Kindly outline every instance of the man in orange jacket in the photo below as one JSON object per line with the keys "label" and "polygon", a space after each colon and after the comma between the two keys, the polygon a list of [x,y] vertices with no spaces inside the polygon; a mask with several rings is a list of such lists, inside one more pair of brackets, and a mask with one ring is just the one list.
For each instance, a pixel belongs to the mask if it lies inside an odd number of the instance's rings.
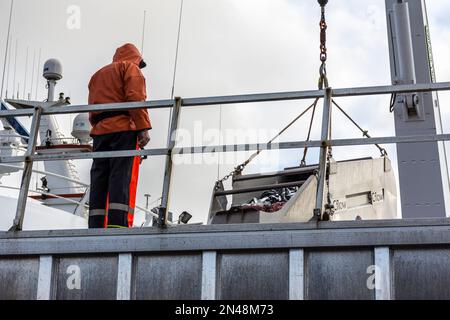
{"label": "man in orange jacket", "polygon": [[[91,171],[91,185],[89,205],[89,228],[117,228],[132,227],[133,223],[137,184],[140,161],[140,157],[126,157],[124,158],[116,158],[94,159]],[[146,65],[138,49],[133,44],[126,44],[116,50],[112,63],[104,67],[94,74],[89,84],[89,104],[100,104],[145,101],[147,97],[145,79],[141,71]],[[89,113],[89,119],[93,127],[91,131],[94,152],[109,151],[135,150],[146,146],[150,140],[148,131],[152,128],[146,108],[133,110],[108,112],[93,112]]]}

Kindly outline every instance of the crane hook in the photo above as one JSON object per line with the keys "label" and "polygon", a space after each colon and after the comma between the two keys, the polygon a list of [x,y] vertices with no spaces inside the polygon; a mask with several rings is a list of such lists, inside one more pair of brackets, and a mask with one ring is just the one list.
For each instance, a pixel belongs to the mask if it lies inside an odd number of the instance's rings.
{"label": "crane hook", "polygon": [[325,7],[327,5],[328,1],[329,0],[318,0],[318,2],[321,7]]}

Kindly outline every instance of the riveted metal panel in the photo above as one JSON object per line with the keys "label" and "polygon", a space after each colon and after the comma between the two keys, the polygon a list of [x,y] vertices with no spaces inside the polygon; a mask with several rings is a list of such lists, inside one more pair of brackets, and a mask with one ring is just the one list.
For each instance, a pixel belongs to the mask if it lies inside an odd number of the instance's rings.
{"label": "riveted metal panel", "polygon": [[374,259],[373,250],[368,249],[362,250],[309,251],[306,255],[306,299],[311,300],[371,300],[375,298],[375,291],[369,289],[367,285],[370,275],[367,269],[374,264]]}
{"label": "riveted metal panel", "polygon": [[393,257],[395,299],[404,300],[414,299],[425,300],[435,300],[442,299],[446,300],[450,299],[450,247],[444,248],[431,248],[427,249],[423,248],[394,250]]}
{"label": "riveted metal panel", "polygon": [[201,296],[202,266],[202,256],[200,252],[193,254],[161,254],[137,256],[135,262],[134,299],[141,300],[199,300]]}
{"label": "riveted metal panel", "polygon": [[39,267],[39,257],[27,258],[4,258],[0,257],[0,300],[32,300],[36,299],[37,291]]}
{"label": "riveted metal panel", "polygon": [[55,298],[59,300],[112,300],[116,299],[117,280],[118,268],[118,256],[108,256],[99,254],[98,256],[66,257],[61,257],[57,260],[56,269]]}
{"label": "riveted metal panel", "polygon": [[289,253],[284,251],[280,252],[256,252],[248,251],[244,253],[223,253],[219,255],[218,269],[218,299],[227,300],[287,300],[289,297]]}

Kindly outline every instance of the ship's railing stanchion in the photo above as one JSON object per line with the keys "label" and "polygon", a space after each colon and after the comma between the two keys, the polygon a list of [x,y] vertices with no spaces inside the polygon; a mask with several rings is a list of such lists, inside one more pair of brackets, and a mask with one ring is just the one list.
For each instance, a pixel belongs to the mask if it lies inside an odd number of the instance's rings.
{"label": "ship's railing stanchion", "polygon": [[181,105],[182,105],[182,99],[176,96],[173,108],[172,116],[170,120],[170,124],[168,142],[168,153],[166,157],[163,187],[161,205],[159,209],[159,213],[158,226],[163,227],[167,226],[167,222],[169,211],[169,206],[170,188],[172,175],[173,161],[173,151],[175,147],[176,141],[176,132],[178,128]]}
{"label": "ship's railing stanchion", "polygon": [[321,142],[322,144],[320,154],[319,163],[318,184],[315,209],[314,210],[314,218],[320,220],[322,217],[324,206],[324,197],[326,178],[328,158],[330,134],[331,118],[332,88],[326,88],[325,92],[323,110],[321,138]]}
{"label": "ship's railing stanchion", "polygon": [[16,216],[10,231],[18,231],[22,230],[28,196],[29,188],[33,171],[33,156],[36,150],[37,140],[43,108],[41,107],[36,107],[34,110],[27,150],[25,154],[25,164],[23,173],[22,178],[20,190],[16,212]]}

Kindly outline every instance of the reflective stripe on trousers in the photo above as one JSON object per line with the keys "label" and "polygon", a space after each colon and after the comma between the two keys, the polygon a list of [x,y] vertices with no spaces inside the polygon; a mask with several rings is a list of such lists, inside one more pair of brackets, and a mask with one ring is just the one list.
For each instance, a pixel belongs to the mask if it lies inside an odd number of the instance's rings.
{"label": "reflective stripe on trousers", "polygon": [[[123,157],[119,158],[94,159],[91,171],[91,188],[89,204],[90,205],[89,224],[89,228],[126,227],[132,227],[133,225],[135,204],[140,161],[140,157]],[[120,151],[137,149],[137,133],[133,132],[118,133],[100,136],[94,136],[94,152],[103,151]]]}
{"label": "reflective stripe on trousers", "polygon": [[[135,208],[131,208],[130,206],[123,204],[113,203],[109,203],[109,210],[114,210],[123,211],[134,216]],[[107,210],[105,209],[94,209],[89,211],[89,216],[104,216],[107,214]]]}

